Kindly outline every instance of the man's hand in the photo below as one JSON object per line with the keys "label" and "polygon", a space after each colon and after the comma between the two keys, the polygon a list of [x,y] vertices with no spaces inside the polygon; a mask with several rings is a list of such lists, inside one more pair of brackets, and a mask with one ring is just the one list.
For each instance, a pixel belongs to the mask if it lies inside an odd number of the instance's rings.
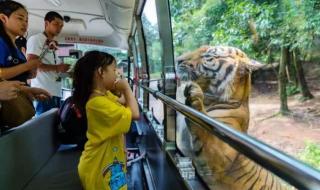
{"label": "man's hand", "polygon": [[59,73],[64,73],[68,71],[70,67],[70,65],[62,63],[58,65],[57,66],[57,70],[55,70]]}
{"label": "man's hand", "polygon": [[18,93],[20,90],[21,86],[25,85],[25,83],[18,81],[1,81],[0,84],[0,100],[10,100],[16,98],[17,98]]}

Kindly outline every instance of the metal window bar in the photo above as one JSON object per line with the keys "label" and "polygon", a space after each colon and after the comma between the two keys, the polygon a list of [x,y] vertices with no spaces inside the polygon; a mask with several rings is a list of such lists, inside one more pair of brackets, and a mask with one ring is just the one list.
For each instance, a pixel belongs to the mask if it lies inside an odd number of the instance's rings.
{"label": "metal window bar", "polygon": [[320,173],[319,171],[288,155],[275,149],[268,145],[246,134],[239,132],[232,128],[222,123],[211,118],[206,115],[183,104],[157,91],[145,86],[139,84],[139,86],[150,93],[156,98],[160,99],[162,102],[183,114],[191,120],[196,123],[231,146],[254,161],[275,174],[300,190],[320,190]]}

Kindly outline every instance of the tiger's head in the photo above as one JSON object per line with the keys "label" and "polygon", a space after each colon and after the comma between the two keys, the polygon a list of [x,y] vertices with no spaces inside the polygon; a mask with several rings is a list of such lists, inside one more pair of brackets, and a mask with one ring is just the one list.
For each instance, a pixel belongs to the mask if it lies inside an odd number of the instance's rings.
{"label": "tiger's head", "polygon": [[251,71],[261,67],[264,65],[248,58],[245,53],[238,49],[233,47],[221,46],[204,46],[192,52],[185,53],[177,58],[177,72],[181,81],[192,81],[199,84],[204,93],[208,96],[222,102],[228,101],[235,92],[237,85],[241,85],[249,76]]}

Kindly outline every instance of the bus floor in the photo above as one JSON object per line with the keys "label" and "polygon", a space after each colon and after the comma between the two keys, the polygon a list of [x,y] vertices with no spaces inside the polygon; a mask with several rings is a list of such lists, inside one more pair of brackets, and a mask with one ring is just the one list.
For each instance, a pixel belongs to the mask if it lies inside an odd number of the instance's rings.
{"label": "bus floor", "polygon": [[142,160],[139,158],[144,158],[141,156],[143,156],[139,150],[138,145],[140,141],[141,133],[141,132],[136,123],[137,122],[132,122],[131,125],[129,132],[126,135],[127,158],[127,163],[131,163],[127,165],[127,175],[128,189],[131,190],[142,190],[147,189],[146,185],[144,181],[142,164]]}
{"label": "bus floor", "polygon": [[[144,116],[141,116],[139,121],[136,121],[131,128],[129,133],[127,133],[131,135],[127,135],[126,142],[128,149],[132,147],[139,151],[140,155],[146,155],[138,162],[142,163],[140,165],[132,168],[128,167],[129,175],[134,175],[137,175],[132,179],[131,184],[140,184],[139,188],[151,190],[180,189],[178,190],[188,189],[184,180],[181,176],[175,165],[165,149],[161,141],[156,133],[154,129],[148,122]],[[135,189],[136,185],[132,188]],[[141,174],[140,176],[135,174]]]}

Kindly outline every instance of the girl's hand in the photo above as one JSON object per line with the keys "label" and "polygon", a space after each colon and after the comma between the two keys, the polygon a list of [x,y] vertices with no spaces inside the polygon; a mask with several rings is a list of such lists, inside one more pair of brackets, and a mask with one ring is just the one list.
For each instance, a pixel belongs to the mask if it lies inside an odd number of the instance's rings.
{"label": "girl's hand", "polygon": [[118,102],[123,105],[127,104],[126,103],[126,102],[125,98],[123,94],[120,94],[122,95],[118,98]]}
{"label": "girl's hand", "polygon": [[114,88],[115,90],[120,92],[122,93],[129,89],[131,89],[129,84],[126,79],[121,79],[117,80],[114,84]]}
{"label": "girl's hand", "polygon": [[[121,92],[124,97],[125,101],[122,103],[124,103],[126,107],[130,108],[132,115],[132,119],[139,119],[139,108],[136,100],[132,92],[129,84],[126,79],[120,79],[114,83],[114,89]],[[121,104],[120,100],[119,99],[118,100]]]}
{"label": "girl's hand", "polygon": [[0,84],[0,100],[10,100],[18,97],[17,96],[17,95],[20,90],[21,86],[25,85],[25,83],[18,81],[1,81]]}

